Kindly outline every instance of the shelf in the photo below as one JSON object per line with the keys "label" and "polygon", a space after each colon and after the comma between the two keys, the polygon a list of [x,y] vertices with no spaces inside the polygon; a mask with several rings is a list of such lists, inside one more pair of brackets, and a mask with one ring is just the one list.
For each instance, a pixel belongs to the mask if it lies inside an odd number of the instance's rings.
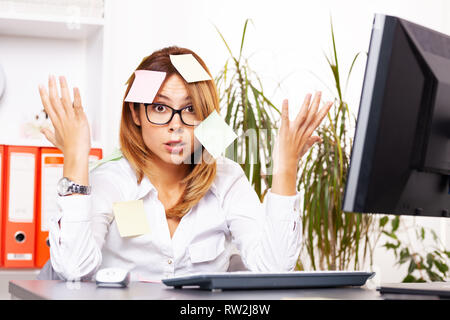
{"label": "shelf", "polygon": [[0,13],[0,35],[38,37],[64,39],[78,39],[80,40],[88,38],[104,26],[104,19],[102,18],[73,17],[69,16],[63,17],[48,16],[42,15],[20,14],[16,14]]}
{"label": "shelf", "polygon": [[[16,138],[12,139],[4,138],[0,138],[0,145],[7,145],[22,146],[26,146],[47,147],[54,147],[49,141],[42,139],[25,139]],[[91,148],[99,148],[103,149],[103,147],[100,142],[96,141],[92,141],[94,142],[91,142]]]}
{"label": "shelf", "polygon": [[0,102],[0,144],[10,145],[51,147],[52,145],[43,136],[37,139],[22,139],[23,135],[22,131],[25,124],[32,121],[32,115],[38,114],[43,107],[37,89],[39,84],[45,83],[49,74],[62,75],[66,76],[71,86],[76,85],[81,91],[85,111],[91,126],[92,148],[104,148],[103,142],[101,118],[104,106],[103,79],[104,30],[105,18],[96,18],[80,17],[75,29],[71,23],[72,17],[63,14],[59,16],[37,13],[31,14],[3,11],[0,15],[0,59],[7,81],[6,90]]}

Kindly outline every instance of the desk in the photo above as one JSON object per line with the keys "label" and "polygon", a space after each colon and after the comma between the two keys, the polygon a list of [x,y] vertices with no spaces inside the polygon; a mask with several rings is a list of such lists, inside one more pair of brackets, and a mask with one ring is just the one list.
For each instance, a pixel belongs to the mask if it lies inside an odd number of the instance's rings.
{"label": "desk", "polygon": [[191,288],[175,289],[160,283],[131,282],[127,288],[98,288],[94,282],[67,282],[55,280],[13,280],[9,282],[9,291],[12,299],[51,299],[58,300],[270,300],[293,299],[333,299],[356,300],[378,300],[383,299],[376,290],[354,287],[313,289],[256,290],[207,291]]}

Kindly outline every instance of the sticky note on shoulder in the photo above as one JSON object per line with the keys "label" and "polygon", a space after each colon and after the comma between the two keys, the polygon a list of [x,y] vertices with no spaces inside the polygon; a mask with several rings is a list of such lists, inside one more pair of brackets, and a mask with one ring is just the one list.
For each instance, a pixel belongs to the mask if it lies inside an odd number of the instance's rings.
{"label": "sticky note on shoulder", "polygon": [[125,99],[126,102],[147,103],[152,103],[164,80],[166,76],[165,72],[154,71],[148,70],[135,70],[135,78],[131,87]]}
{"label": "sticky note on shoulder", "polygon": [[103,164],[111,161],[115,161],[120,160],[123,156],[123,155],[120,149],[116,148],[111,154],[107,156],[102,159],[94,161],[89,163],[89,169],[90,173],[92,171],[99,166]]}
{"label": "sticky note on shoulder", "polygon": [[150,232],[150,229],[146,214],[144,209],[143,200],[137,200],[133,201],[118,202],[113,203],[113,211],[117,226],[121,237],[128,237],[142,235]]}
{"label": "sticky note on shoulder", "polygon": [[214,110],[211,114],[198,125],[194,130],[194,135],[199,141],[216,160],[220,154],[237,138],[237,136],[230,126],[226,123],[224,119]]}
{"label": "sticky note on shoulder", "polygon": [[178,55],[170,55],[170,59],[172,64],[177,70],[181,75],[188,83],[208,80],[212,80],[211,76],[205,70],[192,54],[182,54]]}

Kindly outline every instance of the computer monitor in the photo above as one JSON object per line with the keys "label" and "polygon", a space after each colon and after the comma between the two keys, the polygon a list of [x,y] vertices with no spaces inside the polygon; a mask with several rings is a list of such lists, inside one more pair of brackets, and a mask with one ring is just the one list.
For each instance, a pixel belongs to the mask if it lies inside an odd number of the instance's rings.
{"label": "computer monitor", "polygon": [[397,17],[380,14],[375,14],[360,104],[343,202],[343,210],[347,212],[374,213],[426,216],[450,217],[450,37],[446,35]]}

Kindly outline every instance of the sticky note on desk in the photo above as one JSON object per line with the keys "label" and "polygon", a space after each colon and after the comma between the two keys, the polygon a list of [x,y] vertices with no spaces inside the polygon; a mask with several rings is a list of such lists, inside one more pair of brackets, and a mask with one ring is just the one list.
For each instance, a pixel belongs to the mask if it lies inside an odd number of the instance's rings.
{"label": "sticky note on desk", "polygon": [[214,110],[211,114],[198,125],[194,130],[194,135],[199,141],[213,157],[217,159],[217,158],[237,137],[237,136],[230,126],[226,123],[222,117]]}
{"label": "sticky note on desk", "polygon": [[178,55],[170,55],[170,59],[172,64],[177,70],[181,75],[188,83],[208,80],[212,80],[211,76],[210,76],[202,66],[195,58],[192,54],[182,54]]}
{"label": "sticky note on desk", "polygon": [[166,73],[157,71],[145,70],[135,70],[135,78],[131,87],[125,99],[126,102],[147,103],[152,103],[156,95],[165,79]]}
{"label": "sticky note on desk", "polygon": [[133,201],[118,202],[113,203],[113,211],[117,226],[121,237],[126,237],[142,235],[150,232],[150,228],[145,212],[143,204],[143,200],[137,200]]}

